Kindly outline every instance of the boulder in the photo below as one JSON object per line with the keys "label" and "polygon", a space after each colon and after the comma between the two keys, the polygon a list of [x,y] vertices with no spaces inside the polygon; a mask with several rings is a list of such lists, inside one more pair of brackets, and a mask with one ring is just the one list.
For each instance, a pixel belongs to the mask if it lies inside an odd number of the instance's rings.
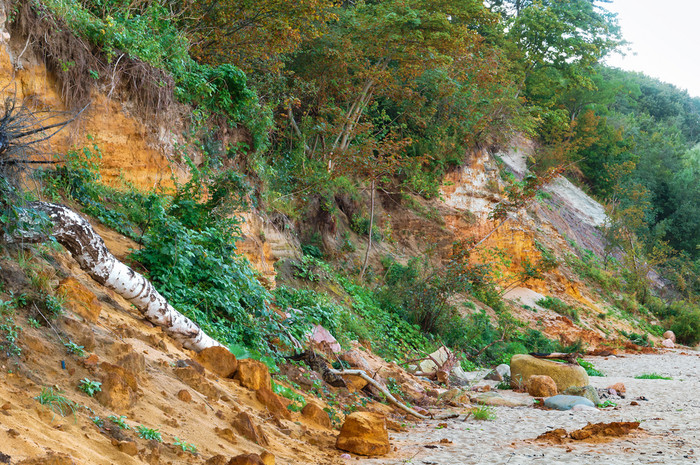
{"label": "boulder", "polygon": [[238,362],[235,356],[226,348],[219,346],[207,348],[201,351],[195,356],[195,360],[210,371],[223,378],[231,378],[236,373],[238,366]]}
{"label": "boulder", "polygon": [[271,389],[271,379],[268,367],[262,362],[252,359],[244,359],[238,361],[238,368],[235,374],[234,379],[239,381],[242,386],[252,390],[258,390],[264,387]]}
{"label": "boulder", "polygon": [[97,321],[101,312],[101,305],[94,293],[73,277],[67,277],[60,282],[57,291],[59,295],[63,293],[66,297],[64,305],[65,308],[82,317],[86,320],[93,323]]}
{"label": "boulder", "polygon": [[366,456],[383,455],[389,452],[390,448],[387,426],[385,417],[379,414],[368,412],[355,412],[346,417],[346,418],[336,442],[336,448],[356,454]]}
{"label": "boulder", "polygon": [[191,388],[199,392],[210,399],[215,401],[220,398],[220,391],[192,366],[186,366],[175,369],[175,374],[180,380]]}
{"label": "boulder", "polygon": [[316,404],[312,402],[308,402],[301,411],[302,416],[308,419],[322,427],[330,429],[332,426],[328,413]]}
{"label": "boulder", "polygon": [[578,387],[571,387],[562,392],[562,394],[575,396],[579,396],[584,397],[589,400],[595,405],[600,405],[601,401],[597,391],[594,387],[589,385],[590,386]]}
{"label": "boulder", "polygon": [[427,373],[435,373],[439,368],[433,360],[437,362],[441,365],[445,363],[452,354],[450,350],[444,346],[442,346],[437,350],[429,355],[432,358],[428,358],[422,361],[419,366],[420,371]]}
{"label": "boulder", "polygon": [[264,465],[275,465],[275,456],[271,453],[267,451],[263,451],[260,455],[261,458]]}
{"label": "boulder", "polygon": [[252,417],[247,412],[241,412],[233,419],[232,424],[233,428],[242,436],[255,443],[263,446],[269,443],[268,439],[263,430],[257,425],[253,421]]}
{"label": "boulder", "polygon": [[675,343],[670,339],[664,339],[661,344],[662,344],[663,347],[668,348],[673,348],[675,347]]}
{"label": "boulder", "polygon": [[270,388],[262,387],[256,391],[256,399],[264,405],[271,414],[286,419],[291,419],[291,413],[287,408],[288,402],[273,392]]}
{"label": "boulder", "polygon": [[253,454],[242,454],[231,458],[227,465],[265,465],[260,455],[252,453]]}
{"label": "boulder", "polygon": [[120,414],[125,414],[134,404],[138,398],[138,384],[136,378],[133,373],[119,366],[104,362],[99,365],[102,372],[101,381],[101,391],[94,396],[101,404],[111,409]]}
{"label": "boulder", "polygon": [[580,366],[546,360],[523,354],[516,354],[511,359],[510,367],[511,369],[511,386],[516,387],[525,387],[529,378],[534,375],[546,375],[552,378],[556,384],[558,391],[563,391],[572,386],[587,386],[589,382],[588,376],[584,368]]}
{"label": "boulder", "polygon": [[544,405],[549,408],[559,410],[568,410],[572,409],[575,405],[585,405],[591,407],[595,407],[595,405],[589,400],[583,397],[578,396],[564,395],[560,394],[546,399],[545,398]]}
{"label": "boulder", "polygon": [[493,370],[486,375],[484,379],[497,381],[501,382],[510,377],[511,373],[510,366],[506,364],[500,364]]}
{"label": "boulder", "polygon": [[178,399],[186,403],[188,403],[192,401],[192,397],[189,391],[183,389],[179,391],[178,391],[177,395]]}
{"label": "boulder", "polygon": [[347,389],[351,393],[357,392],[363,389],[368,383],[368,381],[361,377],[356,375],[341,375],[346,384]]}
{"label": "boulder", "polygon": [[309,337],[309,342],[320,349],[325,352],[329,351],[332,353],[340,353],[342,350],[341,346],[335,338],[327,329],[320,325],[315,325]]}
{"label": "boulder", "polygon": [[676,337],[674,332],[670,330],[669,330],[665,332],[664,332],[662,337],[665,339],[669,339],[673,342],[675,343],[676,341]]}
{"label": "boulder", "polygon": [[362,354],[360,350],[355,349],[351,349],[340,354],[339,358],[349,364],[353,368],[361,369],[369,373],[372,371],[368,361],[366,359]]}
{"label": "boulder", "polygon": [[546,375],[532,375],[527,382],[527,390],[528,394],[534,397],[549,397],[557,395],[558,392],[556,384],[552,378]]}

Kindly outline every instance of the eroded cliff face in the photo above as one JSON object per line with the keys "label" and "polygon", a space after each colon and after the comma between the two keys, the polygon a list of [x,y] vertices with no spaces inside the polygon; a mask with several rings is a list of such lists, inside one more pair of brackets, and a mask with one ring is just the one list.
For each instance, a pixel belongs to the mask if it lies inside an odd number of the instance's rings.
{"label": "eroded cliff face", "polygon": [[[187,176],[187,172],[172,161],[176,158],[173,141],[178,140],[177,129],[179,123],[174,120],[171,128],[149,129],[129,111],[129,105],[107,97],[105,93],[95,92],[91,104],[75,122],[55,136],[43,149],[48,154],[63,154],[72,149],[96,144],[102,152],[102,175],[105,183],[122,186],[124,180],[140,189],[169,188],[173,186],[172,177],[181,180]],[[65,107],[56,81],[34,55],[30,41],[17,37],[10,37],[6,30],[4,9],[0,7],[0,99],[12,98],[34,110],[66,111]]]}

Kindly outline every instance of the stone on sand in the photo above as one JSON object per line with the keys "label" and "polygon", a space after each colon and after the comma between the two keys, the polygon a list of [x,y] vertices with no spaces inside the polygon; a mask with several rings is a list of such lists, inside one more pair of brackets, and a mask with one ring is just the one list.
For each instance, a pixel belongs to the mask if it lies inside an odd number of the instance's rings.
{"label": "stone on sand", "polygon": [[546,375],[552,378],[560,392],[572,386],[587,386],[589,382],[588,376],[584,368],[580,366],[540,359],[526,354],[515,354],[511,359],[510,365],[511,371],[511,385],[514,387],[525,387],[529,378],[534,375]]}

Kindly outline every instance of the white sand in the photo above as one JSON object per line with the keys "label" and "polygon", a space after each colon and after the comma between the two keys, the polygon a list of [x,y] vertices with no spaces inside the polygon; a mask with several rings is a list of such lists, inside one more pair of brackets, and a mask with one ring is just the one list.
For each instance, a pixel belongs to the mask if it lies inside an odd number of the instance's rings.
{"label": "white sand", "polygon": [[[448,420],[446,428],[436,429],[437,422],[420,423],[406,433],[392,433],[392,443],[399,449],[389,458],[363,460],[375,464],[512,464],[612,464],[661,463],[686,464],[697,463],[700,452],[700,355],[692,352],[670,351],[663,354],[587,358],[607,377],[591,377],[591,385],[603,388],[620,381],[627,387],[627,398],[617,401],[619,409],[575,412],[550,411],[531,408],[495,407],[497,417],[494,421]],[[608,422],[614,421],[641,421],[641,432],[603,444],[589,444],[578,441],[574,444],[556,445],[530,442],[540,434],[556,428],[563,428],[570,431],[584,427],[587,423]],[[634,379],[636,375],[653,372],[670,377],[674,380],[650,380]],[[649,401],[637,401],[640,406],[631,406],[630,402],[643,395]],[[451,440],[453,444],[438,444],[444,438]],[[434,444],[438,448],[425,448],[426,444]]]}

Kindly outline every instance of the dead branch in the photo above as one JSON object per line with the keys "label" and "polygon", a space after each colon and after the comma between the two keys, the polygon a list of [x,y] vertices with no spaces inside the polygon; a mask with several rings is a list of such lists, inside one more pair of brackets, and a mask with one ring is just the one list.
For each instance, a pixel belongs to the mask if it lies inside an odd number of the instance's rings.
{"label": "dead branch", "polygon": [[393,405],[422,420],[427,420],[431,418],[421,414],[404,404],[400,402],[384,387],[372,378],[363,370],[354,369],[350,370],[337,370],[331,369],[330,372],[339,376],[346,375],[350,375],[359,376],[384,394],[389,402]]}

